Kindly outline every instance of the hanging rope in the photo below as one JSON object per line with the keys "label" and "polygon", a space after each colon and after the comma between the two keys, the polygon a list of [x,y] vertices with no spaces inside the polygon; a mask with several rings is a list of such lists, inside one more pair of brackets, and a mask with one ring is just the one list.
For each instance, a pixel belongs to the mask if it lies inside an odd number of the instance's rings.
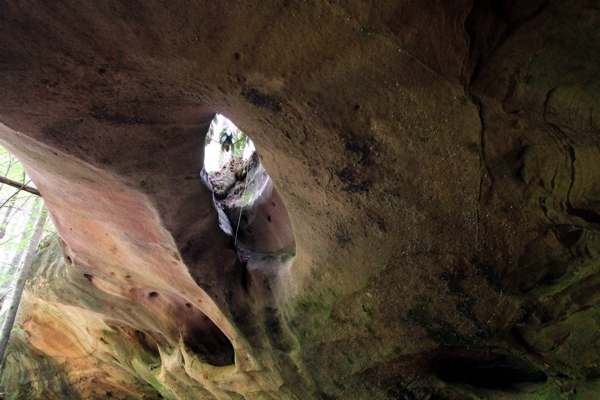
{"label": "hanging rope", "polygon": [[[232,143],[232,145],[234,145],[242,141],[242,140],[246,140],[246,138],[242,138],[238,140],[237,141]],[[212,138],[209,138],[210,141],[218,144],[222,144],[222,142],[213,140]]]}
{"label": "hanging rope", "polygon": [[242,196],[242,205],[240,208],[240,213],[234,239],[234,246],[237,242],[237,237],[241,220],[241,218],[243,210],[243,202],[247,188],[247,183],[249,172],[248,164],[247,163],[246,170],[246,174],[245,179],[244,190]]}

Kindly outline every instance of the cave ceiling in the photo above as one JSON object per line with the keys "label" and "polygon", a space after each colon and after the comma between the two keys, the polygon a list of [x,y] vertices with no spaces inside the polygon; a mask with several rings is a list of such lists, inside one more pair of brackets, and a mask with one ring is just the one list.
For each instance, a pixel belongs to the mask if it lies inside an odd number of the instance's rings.
{"label": "cave ceiling", "polygon": [[[0,141],[22,161],[44,199],[59,233],[55,242],[37,256],[17,322],[23,331],[13,335],[1,380],[7,398],[355,399],[595,399],[600,389],[600,188],[600,102],[600,3],[596,1],[356,1],[243,1],[30,1],[2,0],[0,8]],[[205,135],[216,112],[225,115],[252,139],[258,151],[230,192],[216,199],[210,181],[201,175]]]}

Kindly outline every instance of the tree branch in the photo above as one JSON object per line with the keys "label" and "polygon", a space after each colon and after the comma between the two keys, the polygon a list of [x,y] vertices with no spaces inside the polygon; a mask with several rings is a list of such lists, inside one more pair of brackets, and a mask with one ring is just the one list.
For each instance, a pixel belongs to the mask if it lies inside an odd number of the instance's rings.
{"label": "tree branch", "polygon": [[3,183],[25,191],[41,197],[41,196],[40,192],[36,189],[32,187],[26,185],[26,184],[11,180],[5,177],[1,176],[0,177],[0,183]]}

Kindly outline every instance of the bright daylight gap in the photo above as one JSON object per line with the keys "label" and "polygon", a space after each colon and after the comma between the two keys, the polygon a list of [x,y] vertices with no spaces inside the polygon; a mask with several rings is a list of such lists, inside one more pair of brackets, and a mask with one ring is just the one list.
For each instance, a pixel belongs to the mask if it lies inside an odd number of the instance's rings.
{"label": "bright daylight gap", "polygon": [[216,114],[207,133],[205,150],[204,167],[209,174],[213,174],[221,169],[235,157],[240,157],[246,161],[252,154],[255,148],[251,140],[231,121],[221,114]]}

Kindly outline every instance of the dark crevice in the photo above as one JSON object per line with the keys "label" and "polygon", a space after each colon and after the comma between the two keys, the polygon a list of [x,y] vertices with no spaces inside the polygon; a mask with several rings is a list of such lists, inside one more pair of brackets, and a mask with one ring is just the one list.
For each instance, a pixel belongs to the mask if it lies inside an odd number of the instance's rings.
{"label": "dark crevice", "polygon": [[600,224],[600,214],[592,210],[588,209],[583,209],[573,208],[569,203],[565,211],[569,214],[578,217],[589,223],[596,224]]}
{"label": "dark crevice", "polygon": [[555,191],[554,190],[556,186],[556,179],[558,171],[558,168],[555,168],[553,176],[551,180],[551,191]]}
{"label": "dark crevice", "polygon": [[[481,207],[483,206],[484,196],[484,189],[486,178],[489,179],[490,184],[489,191],[494,187],[494,179],[487,163],[485,133],[486,129],[483,114],[483,104],[475,95],[470,94],[472,103],[476,105],[481,126],[481,129],[479,133],[479,144],[478,148],[480,164],[479,166],[480,174],[478,193],[476,214],[477,216],[477,235],[476,239],[477,247],[479,247],[479,243],[485,239],[486,234],[484,225],[481,218]],[[483,232],[479,231],[483,228]]]}
{"label": "dark crevice", "polygon": [[513,391],[524,384],[544,384],[547,380],[547,375],[530,363],[515,357],[504,355],[493,355],[475,354],[471,357],[463,355],[453,356],[443,356],[433,361],[432,368],[435,374],[444,381],[450,383],[467,384],[477,388],[504,391]]}
{"label": "dark crevice", "polygon": [[575,167],[576,157],[574,149],[570,144],[569,145],[565,139],[565,147],[567,150],[570,157],[571,179],[571,180],[567,194],[567,208],[571,208],[571,202],[570,198],[573,186],[574,186],[575,178]]}
{"label": "dark crevice", "polygon": [[556,87],[551,88],[546,94],[544,104],[542,115],[546,123],[549,123],[547,119],[547,114],[548,104],[550,100],[552,94],[556,89]]}
{"label": "dark crevice", "polygon": [[245,265],[243,271],[241,275],[242,282],[242,286],[246,292],[247,294],[249,291],[249,274],[247,269]]}
{"label": "dark crevice", "polygon": [[578,242],[581,237],[583,232],[583,228],[579,226],[569,225],[557,225],[556,228],[556,234],[557,238],[565,247],[570,248]]}
{"label": "dark crevice", "polygon": [[186,330],[183,339],[186,348],[192,352],[199,358],[201,362],[215,366],[225,366],[234,364],[234,350],[232,344],[222,331],[205,315],[200,316],[202,317],[197,318],[192,322],[187,323]]}
{"label": "dark crevice", "polygon": [[[469,53],[468,64],[466,74],[470,74],[468,86],[471,86],[477,79],[484,65],[495,49],[499,47],[503,40],[502,37],[506,29],[506,22],[494,15],[490,1],[475,1],[469,13],[466,18],[464,25],[465,32],[469,38]],[[487,32],[486,38],[481,33],[482,20],[486,22]]]}
{"label": "dark crevice", "polygon": [[[547,8],[549,1],[538,0],[537,8],[535,2],[531,2],[532,9],[521,15],[512,15],[515,8],[524,3],[503,2],[496,0],[487,0],[485,1],[475,1],[464,23],[464,28],[469,38],[469,64],[468,69],[472,70],[468,86],[472,85],[478,78],[483,68],[492,55],[523,25],[540,14]],[[509,4],[512,8],[507,8],[505,4]]]}

